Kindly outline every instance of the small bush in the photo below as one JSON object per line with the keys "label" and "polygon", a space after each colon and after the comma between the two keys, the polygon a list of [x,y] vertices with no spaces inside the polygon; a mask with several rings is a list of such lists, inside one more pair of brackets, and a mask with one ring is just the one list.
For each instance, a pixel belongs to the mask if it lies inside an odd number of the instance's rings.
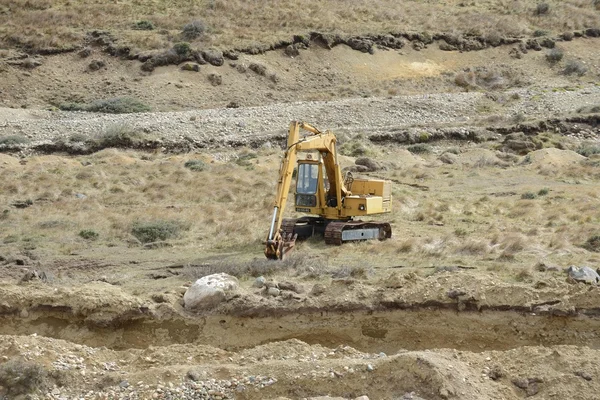
{"label": "small bush", "polygon": [[579,154],[586,157],[590,157],[592,155],[596,154],[600,154],[600,145],[598,145],[590,143],[584,143],[579,146],[579,148],[575,151]]}
{"label": "small bush", "polygon": [[5,146],[12,146],[26,144],[30,143],[30,139],[24,136],[16,135],[9,135],[7,136],[0,136],[0,146],[4,145]]}
{"label": "small bush", "polygon": [[408,146],[407,145],[407,150],[414,154],[422,154],[429,153],[431,152],[431,148],[428,144],[418,143],[420,144],[416,144]]}
{"label": "small bush", "polygon": [[157,220],[155,221],[139,222],[134,224],[130,233],[143,243],[150,243],[175,238],[179,236],[182,230],[186,230],[190,228],[179,221],[171,220]]}
{"label": "small bush", "polygon": [[544,188],[540,190],[539,190],[537,194],[539,196],[544,196],[548,194],[549,193],[549,189],[548,188]]}
{"label": "small bush", "polygon": [[134,147],[143,141],[142,135],[126,124],[121,124],[108,127],[104,133],[92,140],[97,148],[108,148],[113,147],[117,148],[130,147]]}
{"label": "small bush", "polygon": [[255,159],[258,157],[257,153],[249,151],[250,152],[242,152],[238,157],[235,164],[246,167],[252,166],[252,162],[249,160]]}
{"label": "small bush", "polygon": [[191,51],[190,44],[186,42],[179,42],[181,43],[177,43],[173,46],[173,50],[180,56],[187,56]]}
{"label": "small bush", "polygon": [[538,29],[533,32],[533,36],[536,37],[540,37],[547,36],[548,32],[547,31]]}
{"label": "small bush", "polygon": [[563,51],[562,50],[558,48],[554,48],[549,51],[546,55],[546,59],[549,63],[553,65],[561,61],[564,55]]}
{"label": "small bush", "polygon": [[535,193],[531,192],[526,192],[521,195],[521,199],[534,199],[538,196]]}
{"label": "small bush", "polygon": [[154,28],[154,26],[152,22],[147,20],[140,20],[142,21],[138,21],[134,24],[133,29],[138,30],[153,30]]}
{"label": "small bush", "polygon": [[600,252],[600,235],[594,235],[589,238],[586,242],[584,246],[587,250],[595,252]]}
{"label": "small bush", "polygon": [[539,16],[548,14],[550,10],[550,7],[548,3],[539,3],[536,7],[534,14]]}
{"label": "small bush", "polygon": [[204,171],[206,168],[206,164],[201,160],[189,160],[185,162],[184,167],[197,172]]}
{"label": "small bush", "polygon": [[82,238],[88,240],[94,240],[98,239],[99,235],[98,233],[92,230],[86,230],[88,229],[84,230],[81,230],[78,235]]}
{"label": "small bush", "polygon": [[206,31],[206,27],[203,21],[198,20],[194,20],[183,27],[182,32],[182,37],[189,41],[196,39],[202,35]]}
{"label": "small bush", "polygon": [[42,366],[29,362],[14,359],[6,362],[0,365],[0,386],[3,386],[9,395],[21,395],[29,393],[43,386],[46,376],[46,371]]}
{"label": "small bush", "polygon": [[89,103],[66,103],[59,105],[59,108],[64,111],[79,111],[92,112],[116,114],[129,113],[148,112],[152,110],[149,106],[137,99],[128,97],[120,97],[103,100],[100,100]]}
{"label": "small bush", "polygon": [[566,75],[571,75],[575,74],[579,76],[585,75],[588,69],[582,62],[575,60],[571,60],[566,63],[565,68],[562,72]]}

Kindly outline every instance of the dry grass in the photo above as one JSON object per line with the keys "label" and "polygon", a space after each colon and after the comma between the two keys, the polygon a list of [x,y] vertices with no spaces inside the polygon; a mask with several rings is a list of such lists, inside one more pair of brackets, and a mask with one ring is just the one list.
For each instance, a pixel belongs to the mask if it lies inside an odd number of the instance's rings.
{"label": "dry grass", "polygon": [[[276,150],[230,150],[217,154],[209,152],[174,156],[109,149],[87,156],[69,158],[54,156],[30,157],[23,163],[0,164],[0,255],[15,252],[36,254],[44,259],[85,252],[97,254],[118,253],[128,248],[152,253],[154,258],[215,257],[233,261],[208,262],[213,271],[230,271],[241,276],[272,273],[263,265],[249,260],[262,258],[262,245],[271,215],[279,156]],[[370,277],[389,266],[405,265],[418,268],[458,264],[484,269],[506,265],[506,279],[530,279],[524,275],[519,277],[513,267],[534,264],[542,258],[559,265],[584,263],[591,252],[583,247],[588,239],[598,234],[600,211],[596,206],[600,193],[598,166],[588,165],[554,167],[557,174],[546,176],[527,165],[515,164],[503,168],[474,168],[466,157],[463,164],[429,164],[425,167],[407,167],[377,171],[377,177],[394,177],[394,211],[378,219],[392,222],[394,232],[391,240],[348,244],[340,247],[327,246],[317,239],[298,244],[297,251],[308,257],[285,270],[304,278],[329,279],[332,275]],[[165,240],[173,247],[145,250],[132,233],[136,223],[149,221],[179,221],[186,227]],[[378,153],[378,160],[392,166],[396,154],[374,147],[367,150]],[[523,192],[539,193],[542,188],[549,189],[534,199],[520,199]],[[437,156],[433,154],[422,155],[427,163],[435,161]],[[188,273],[189,278],[207,272],[199,269]],[[30,200],[30,207],[16,208],[10,204],[26,204]],[[459,153],[459,161],[469,153],[465,150]],[[295,215],[289,206],[287,215]]]}
{"label": "dry grass", "polygon": [[[310,31],[336,32],[344,34],[358,34],[401,31],[468,33],[490,37],[513,36],[541,30],[559,33],[566,31],[600,26],[600,18],[592,1],[574,0],[552,2],[548,13],[536,15],[537,0],[513,0],[468,2],[457,8],[457,2],[436,3],[411,1],[399,2],[388,0],[374,2],[363,0],[348,2],[302,2],[295,0],[253,2],[240,0],[165,1],[141,0],[125,0],[117,2],[95,2],[76,0],[66,3],[53,0],[0,0],[0,34],[6,47],[16,45],[40,48],[79,45],[86,31],[93,29],[107,30],[131,44],[142,49],[159,48],[181,39],[184,26],[199,19],[207,29],[194,40],[198,45],[227,47],[238,46],[246,47],[256,43],[271,43]],[[154,30],[137,30],[136,23],[143,20],[152,23]]]}

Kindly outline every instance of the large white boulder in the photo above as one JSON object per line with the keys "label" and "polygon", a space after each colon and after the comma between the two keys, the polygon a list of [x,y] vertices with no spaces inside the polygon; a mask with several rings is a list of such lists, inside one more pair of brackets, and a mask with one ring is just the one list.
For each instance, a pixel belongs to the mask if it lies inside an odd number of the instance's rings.
{"label": "large white boulder", "polygon": [[217,273],[200,278],[191,286],[187,290],[184,295],[184,307],[191,310],[212,308],[225,300],[228,293],[235,291],[239,288],[238,280],[233,276],[223,273]]}

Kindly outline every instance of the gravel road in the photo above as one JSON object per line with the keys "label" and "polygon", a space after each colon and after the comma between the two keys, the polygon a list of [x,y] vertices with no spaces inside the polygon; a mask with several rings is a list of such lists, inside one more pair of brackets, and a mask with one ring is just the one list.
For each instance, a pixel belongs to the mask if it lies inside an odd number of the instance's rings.
{"label": "gravel road", "polygon": [[351,132],[369,134],[387,132],[403,128],[418,126],[472,126],[493,115],[510,118],[521,115],[528,119],[547,118],[573,113],[581,107],[600,105],[600,86],[587,86],[582,88],[559,91],[541,88],[533,89],[521,89],[498,93],[465,92],[404,96],[385,98],[359,98],[322,102],[297,102],[245,108],[230,108],[133,114],[105,114],[0,108],[0,136],[23,135],[29,138],[34,145],[47,143],[61,137],[66,138],[76,134],[91,136],[100,134],[112,128],[126,126],[152,135],[166,141],[177,142],[184,140],[200,142],[216,146],[221,145],[234,138],[238,144],[258,138],[284,134],[291,120],[301,120],[309,122],[322,129],[330,129],[337,132]]}

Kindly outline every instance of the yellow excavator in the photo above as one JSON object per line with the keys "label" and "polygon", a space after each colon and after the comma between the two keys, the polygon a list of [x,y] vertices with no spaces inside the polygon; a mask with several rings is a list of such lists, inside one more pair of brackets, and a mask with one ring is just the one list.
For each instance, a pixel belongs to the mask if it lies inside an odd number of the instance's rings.
{"label": "yellow excavator", "polygon": [[[353,218],[390,212],[392,204],[391,181],[376,179],[354,179],[349,171],[343,179],[336,146],[336,136],[330,131],[322,132],[307,123],[294,121],[290,125],[286,150],[281,164],[272,220],[266,242],[265,254],[268,259],[281,260],[294,248],[295,242],[316,235],[323,235],[327,244],[340,245],[344,242],[349,241],[376,239],[383,240],[391,237],[392,232],[390,224],[386,222],[356,220]],[[290,219],[283,218],[294,173],[296,173],[295,211],[313,215]],[[299,159],[299,152],[307,153],[304,159]],[[309,132],[304,136],[300,135],[300,129]]]}

